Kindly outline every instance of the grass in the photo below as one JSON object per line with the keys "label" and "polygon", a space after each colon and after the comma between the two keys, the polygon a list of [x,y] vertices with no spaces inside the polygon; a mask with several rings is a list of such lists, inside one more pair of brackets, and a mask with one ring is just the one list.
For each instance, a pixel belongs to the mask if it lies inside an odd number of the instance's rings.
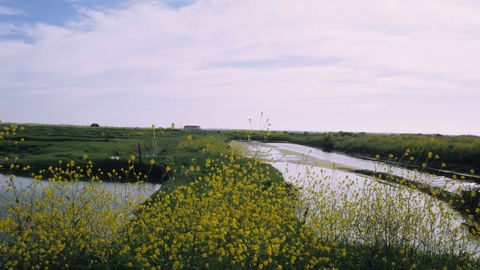
{"label": "grass", "polygon": [[[150,174],[147,180],[151,182],[162,183],[172,176],[174,170],[180,171],[182,166],[190,165],[192,158],[204,158],[229,152],[229,147],[225,142],[227,137],[225,135],[202,131],[187,131],[172,129],[117,128],[58,126],[27,125],[22,132],[22,137],[25,141],[20,144],[0,144],[0,154],[12,157],[16,156],[20,158],[17,164],[30,166],[30,172],[35,172],[57,163],[59,160],[81,162],[85,154],[99,168],[109,171],[126,167],[128,161],[132,155],[136,157],[135,161],[136,169],[146,175],[150,170]],[[171,168],[170,172],[166,170],[167,164]],[[188,136],[194,137],[191,141],[187,140]],[[151,160],[155,161],[154,166],[150,165]],[[156,136],[153,141],[153,131]],[[20,174],[26,174],[20,170]]]}
{"label": "grass", "polygon": [[[150,181],[162,182],[169,177],[163,170],[167,164],[178,169],[182,166],[189,165],[191,158],[202,156],[201,152],[209,143],[214,155],[221,152],[228,153],[230,148],[224,144],[231,140],[245,140],[249,139],[272,142],[288,142],[321,148],[328,151],[334,150],[364,157],[374,158],[378,154],[382,160],[389,161],[388,156],[392,154],[397,157],[402,157],[406,149],[410,149],[410,153],[415,159],[401,159],[397,161],[412,168],[419,168],[428,158],[428,153],[432,152],[438,154],[443,162],[447,163],[449,169],[469,173],[472,169],[480,172],[480,138],[475,136],[454,136],[407,134],[383,135],[345,132],[329,133],[281,132],[236,130],[226,131],[207,130],[193,131],[186,131],[179,129],[155,129],[155,145],[152,130],[147,128],[121,128],[62,126],[28,125],[22,133],[25,142],[17,147],[10,148],[0,145],[0,154],[18,155],[24,164],[28,164],[33,169],[40,169],[61,159],[65,161],[73,160],[78,161],[82,160],[83,154],[87,154],[90,159],[108,168],[118,168],[123,167],[131,155],[135,155],[138,167],[144,166],[147,173],[150,159],[157,161],[155,167],[157,171]],[[442,169],[440,162],[433,163],[428,164],[439,173],[438,169]],[[184,142],[189,135],[193,136],[196,145]],[[110,158],[115,156],[119,156],[121,163]],[[140,151],[142,158],[140,164]]]}
{"label": "grass", "polygon": [[[419,221],[429,217],[414,200],[408,201],[395,192],[378,193],[374,185],[351,190],[347,179],[334,179],[344,182],[347,189],[339,191],[329,187],[321,176],[308,174],[302,177],[321,186],[293,187],[285,183],[277,170],[259,160],[248,159],[233,153],[227,143],[231,139],[258,138],[264,140],[268,133],[249,133],[241,131],[187,131],[168,129],[156,129],[155,144],[152,129],[96,128],[74,127],[26,126],[24,130],[9,125],[8,136],[4,130],[1,152],[3,171],[9,173],[27,173],[37,178],[49,179],[51,185],[39,190],[35,189],[17,190],[15,177],[7,179],[9,192],[15,192],[15,199],[4,204],[9,213],[0,217],[0,267],[7,269],[61,269],[65,268],[86,269],[339,269],[478,269],[480,262],[462,249],[455,251],[449,248],[450,244],[460,244],[468,239],[459,239],[453,230],[440,239],[430,230],[436,221],[428,219],[428,227],[417,226]],[[144,203],[127,197],[125,206],[115,209],[108,206],[117,199],[111,194],[100,190],[97,183],[99,179],[115,181],[145,180],[162,183],[162,189]],[[358,202],[343,200],[337,195],[349,193],[368,198]],[[68,188],[71,182],[86,180],[92,183],[73,192]],[[442,217],[448,214],[439,208],[434,216]],[[433,197],[424,207],[431,210],[434,203]],[[158,175],[152,173],[154,167],[159,169]],[[119,155],[119,160],[111,158]]]}

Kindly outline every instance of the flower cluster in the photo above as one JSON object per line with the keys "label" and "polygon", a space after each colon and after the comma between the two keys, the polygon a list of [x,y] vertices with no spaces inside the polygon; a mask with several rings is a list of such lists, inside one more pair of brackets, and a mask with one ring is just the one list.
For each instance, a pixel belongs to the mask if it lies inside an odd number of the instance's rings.
{"label": "flower cluster", "polygon": [[260,269],[305,268],[332,267],[330,258],[334,249],[330,242],[320,240],[312,229],[301,223],[297,217],[295,201],[292,196],[292,190],[283,183],[274,182],[258,161],[252,161],[233,155],[214,160],[207,160],[205,165],[210,172],[207,176],[198,178],[193,182],[185,186],[181,186],[169,193],[161,192],[144,204],[136,217],[128,222],[120,233],[116,260],[137,268],[201,269],[205,268],[222,269]]}

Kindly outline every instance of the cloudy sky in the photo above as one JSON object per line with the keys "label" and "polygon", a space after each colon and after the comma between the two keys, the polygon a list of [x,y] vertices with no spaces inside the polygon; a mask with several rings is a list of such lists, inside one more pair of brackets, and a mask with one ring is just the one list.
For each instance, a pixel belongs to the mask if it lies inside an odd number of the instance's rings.
{"label": "cloudy sky", "polygon": [[468,134],[480,135],[480,1],[470,0],[255,0],[0,0],[0,121],[72,124],[88,124],[95,122],[108,126],[160,126],[196,124],[206,128],[250,128],[248,119],[252,118],[253,128],[258,128],[261,111],[269,119],[273,130],[345,131]]}

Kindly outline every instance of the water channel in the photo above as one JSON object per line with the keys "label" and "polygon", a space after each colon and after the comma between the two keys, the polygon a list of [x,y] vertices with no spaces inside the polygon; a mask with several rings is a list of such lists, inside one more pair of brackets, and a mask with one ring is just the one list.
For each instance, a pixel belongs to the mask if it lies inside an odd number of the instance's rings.
{"label": "water channel", "polygon": [[450,192],[458,192],[480,187],[476,183],[456,180],[448,177],[430,175],[380,162],[352,157],[344,154],[323,151],[315,148],[289,143],[235,142],[230,144],[245,156],[260,159],[270,164],[280,171],[287,182],[291,183],[300,190],[300,200],[303,204],[304,213],[299,213],[300,218],[306,218],[319,229],[320,233],[336,239],[347,239],[366,243],[375,241],[381,238],[386,238],[390,241],[417,247],[418,249],[444,253],[453,253],[468,252],[477,257],[480,246],[478,241],[468,237],[468,229],[464,226],[465,220],[462,215],[450,207],[447,203],[414,189],[398,184],[384,181],[356,173],[355,170],[367,170],[401,176],[434,187],[440,187]]}
{"label": "water channel", "polygon": [[[31,199],[32,196],[42,197],[42,191],[47,191],[53,187],[57,190],[55,196],[69,196],[71,197],[79,195],[82,191],[90,187],[91,192],[99,192],[111,195],[111,204],[107,207],[113,207],[120,208],[124,205],[133,201],[141,202],[149,197],[160,188],[161,184],[145,183],[123,183],[101,182],[100,181],[92,182],[81,181],[61,183],[54,183],[44,180],[39,181],[32,178],[16,176],[12,179],[15,187],[15,193],[19,200]],[[5,205],[9,202],[13,201],[14,195],[12,184],[9,176],[0,173],[0,216],[3,216],[8,207]]]}

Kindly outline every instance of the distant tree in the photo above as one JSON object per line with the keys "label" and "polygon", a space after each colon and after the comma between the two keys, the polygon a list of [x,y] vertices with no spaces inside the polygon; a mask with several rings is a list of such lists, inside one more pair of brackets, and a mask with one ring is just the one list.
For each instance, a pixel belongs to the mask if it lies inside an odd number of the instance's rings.
{"label": "distant tree", "polygon": [[89,126],[92,127],[99,127],[101,126],[97,123],[93,123]]}
{"label": "distant tree", "polygon": [[323,150],[329,152],[334,150],[334,143],[332,139],[331,135],[326,135],[323,141],[323,145],[322,146]]}

